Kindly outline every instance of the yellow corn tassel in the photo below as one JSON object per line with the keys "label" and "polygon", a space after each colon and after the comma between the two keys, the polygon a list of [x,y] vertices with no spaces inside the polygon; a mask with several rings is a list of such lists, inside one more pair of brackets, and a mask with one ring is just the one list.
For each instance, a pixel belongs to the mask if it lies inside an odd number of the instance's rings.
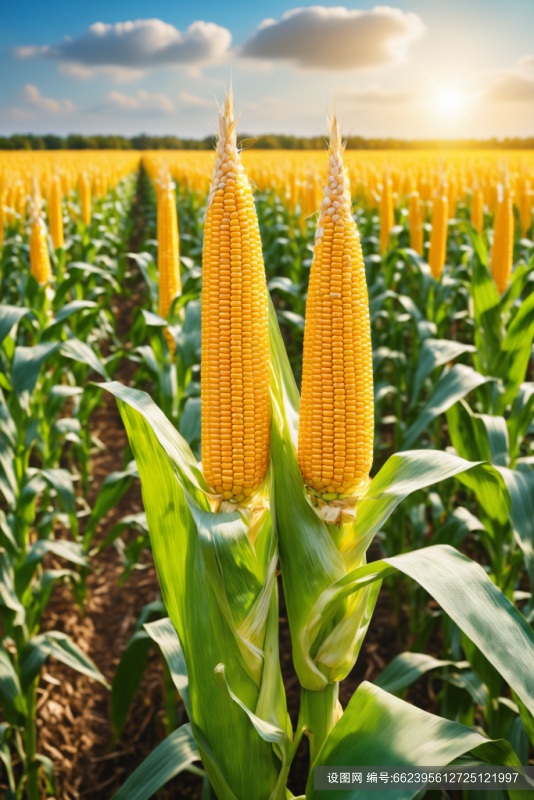
{"label": "yellow corn tassel", "polygon": [[409,218],[410,242],[411,248],[421,256],[423,252],[423,218],[419,194],[415,191],[410,195]]}
{"label": "yellow corn tassel", "polygon": [[47,233],[46,226],[41,214],[42,199],[36,190],[32,200],[30,215],[31,232],[30,237],[30,261],[31,273],[39,284],[42,285],[49,283],[52,277],[48,246]]}
{"label": "yellow corn tassel", "polygon": [[506,290],[510,279],[513,263],[514,222],[512,194],[507,187],[502,193],[502,200],[498,203],[495,217],[493,246],[491,256],[491,272],[500,295]]}
{"label": "yellow corn tassel", "polygon": [[334,107],[333,116],[327,119],[330,137],[328,169],[328,182],[318,224],[307,299],[298,449],[298,458],[302,475],[309,488],[320,493],[326,502],[364,491],[372,464],[374,417],[371,334],[367,288],[359,233],[351,213],[351,196],[348,175],[343,164],[344,146]]}
{"label": "yellow corn tassel", "polygon": [[479,233],[483,233],[484,219],[484,196],[482,191],[477,185],[473,190],[471,199],[470,218],[473,225]]}
{"label": "yellow corn tassel", "polygon": [[[174,187],[169,171],[164,168],[159,182],[157,227],[158,231],[159,310],[157,311],[161,317],[167,319],[174,300],[181,292],[181,283],[179,259],[179,239],[176,202]],[[169,330],[165,327],[164,332],[171,354],[176,351],[176,344]]]}
{"label": "yellow corn tassel", "polygon": [[92,215],[92,199],[91,182],[86,172],[81,172],[79,178],[79,193],[83,223],[87,226],[90,224]]}
{"label": "yellow corn tassel", "polygon": [[380,201],[380,251],[383,255],[387,250],[391,229],[394,225],[394,215],[393,196],[392,181],[384,174],[382,194]]}
{"label": "yellow corn tassel", "polygon": [[54,246],[55,250],[64,247],[63,215],[62,206],[62,189],[60,177],[57,174],[53,177],[51,186],[48,207],[48,213],[50,233]]}
{"label": "yellow corn tassel", "polygon": [[258,488],[265,477],[269,463],[270,427],[268,301],[259,227],[248,178],[244,173],[236,143],[236,125],[233,113],[233,96],[231,87],[220,111],[216,158],[206,217],[203,251],[202,346],[201,396],[202,400],[202,458],[205,478],[211,488],[226,499],[241,502]]}
{"label": "yellow corn tassel", "polygon": [[430,238],[429,263],[433,277],[438,281],[441,276],[446,257],[446,248],[448,229],[448,203],[447,196],[443,194],[435,196],[432,215],[432,229]]}

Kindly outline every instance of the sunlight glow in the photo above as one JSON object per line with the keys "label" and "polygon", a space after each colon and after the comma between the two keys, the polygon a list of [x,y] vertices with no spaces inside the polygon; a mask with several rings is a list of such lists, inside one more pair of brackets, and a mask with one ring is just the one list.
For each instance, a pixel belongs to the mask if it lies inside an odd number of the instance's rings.
{"label": "sunlight glow", "polygon": [[454,91],[444,91],[441,95],[438,102],[441,109],[448,112],[460,111],[462,108],[464,98],[458,93]]}

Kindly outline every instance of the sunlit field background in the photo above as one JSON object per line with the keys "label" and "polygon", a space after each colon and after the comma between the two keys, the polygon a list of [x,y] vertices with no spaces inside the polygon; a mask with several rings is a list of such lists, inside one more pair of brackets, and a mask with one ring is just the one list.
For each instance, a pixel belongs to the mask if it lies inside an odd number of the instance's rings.
{"label": "sunlit field background", "polygon": [[[58,4],[54,14],[11,6],[0,36],[0,148],[0,799],[92,800],[273,800],[331,798],[313,787],[313,766],[534,766],[534,57],[532,49],[534,6],[521,0],[401,4],[403,8],[272,5],[268,13],[244,5],[233,14],[209,1],[199,10],[116,2],[83,8]],[[257,487],[244,475],[241,433],[254,408],[254,429],[270,455]],[[230,452],[220,486],[206,483],[206,432]],[[223,400],[246,380],[248,364],[265,368],[263,417],[256,409],[256,385],[241,400]],[[335,479],[345,454],[365,445],[373,452],[371,473]],[[300,449],[331,432],[316,484],[306,474]],[[309,423],[306,388],[316,414],[309,443],[298,441],[298,427]],[[405,789],[402,798],[435,799],[439,788]],[[492,800],[522,800],[503,780]],[[357,399],[345,414],[345,388],[357,385]],[[232,84],[235,98],[235,128],[226,94]],[[370,331],[368,372],[362,355]],[[458,800],[464,792],[454,788],[442,796]],[[250,324],[251,305],[262,311]]]}

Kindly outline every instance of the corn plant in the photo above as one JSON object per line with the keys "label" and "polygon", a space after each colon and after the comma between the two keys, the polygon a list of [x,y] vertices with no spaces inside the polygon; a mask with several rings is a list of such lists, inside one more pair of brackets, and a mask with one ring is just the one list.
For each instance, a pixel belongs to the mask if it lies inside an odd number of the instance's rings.
{"label": "corn plant", "polygon": [[[507,739],[490,740],[464,725],[416,709],[379,686],[363,682],[344,711],[338,701],[338,685],[354,665],[370,623],[382,579],[398,571],[419,582],[465,635],[467,649],[477,650],[514,691],[522,723],[532,739],[534,634],[522,615],[478,565],[449,546],[439,545],[366,564],[366,552],[375,534],[406,495],[457,475],[468,474],[481,491],[504,486],[501,474],[487,461],[472,462],[442,451],[405,451],[391,457],[370,481],[373,437],[371,344],[366,282],[359,236],[351,212],[350,187],[343,163],[344,147],[335,115],[329,120],[328,180],[317,228],[307,307],[301,404],[273,308],[268,304],[257,222],[248,182],[237,150],[231,93],[220,113],[216,160],[208,204],[203,258],[202,381],[202,469],[184,439],[146,394],[114,382],[103,385],[116,396],[138,466],[154,557],[169,620],[146,624],[147,633],[159,643],[191,721],[173,732],[134,773],[114,798],[148,797],[170,778],[200,760],[217,797],[285,798],[289,768],[304,733],[309,738],[311,765],[371,764],[446,765],[469,753],[479,762],[519,765],[520,760]],[[275,572],[279,557],[297,674],[301,687],[301,708],[295,731],[288,717],[278,655],[278,608]],[[315,797],[311,772],[305,797]],[[382,680],[393,691],[395,682]]]}

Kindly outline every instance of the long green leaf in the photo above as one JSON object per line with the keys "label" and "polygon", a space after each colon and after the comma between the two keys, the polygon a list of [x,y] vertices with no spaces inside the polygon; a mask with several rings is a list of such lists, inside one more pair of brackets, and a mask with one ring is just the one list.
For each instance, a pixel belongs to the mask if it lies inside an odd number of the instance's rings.
{"label": "long green leaf", "polygon": [[[464,754],[471,752],[480,759],[499,766],[520,766],[519,760],[508,742],[503,739],[491,741],[469,728],[430,714],[391,695],[364,681],[353,696],[345,712],[328,737],[313,766],[367,766],[445,766]],[[306,789],[306,800],[350,800],[354,795],[351,790],[319,791],[314,789],[313,768]],[[410,800],[419,790],[401,788],[384,792],[384,796],[393,800]],[[357,793],[360,800],[376,800],[377,792],[363,789]],[[515,800],[520,800],[523,793],[510,791],[510,796]]]}
{"label": "long green leaf", "polygon": [[411,406],[414,406],[421,390],[426,379],[436,368],[445,364],[453,360],[465,352],[473,352],[477,349],[471,345],[462,343],[452,340],[444,340],[428,338],[422,344],[415,376],[412,388],[412,395]]}
{"label": "long green leaf", "polygon": [[416,420],[405,433],[401,449],[407,449],[438,415],[446,411],[459,400],[478,387],[487,382],[488,378],[482,375],[471,368],[461,364],[455,364],[449,371],[442,375],[436,384],[433,392],[427,403],[418,415]]}
{"label": "long green leaf", "polygon": [[147,800],[151,797],[170,780],[181,772],[187,769],[196,761],[200,760],[200,755],[191,731],[190,725],[186,724],[171,733],[164,741],[160,743],[131,775],[119,790],[112,796],[111,800]]}

